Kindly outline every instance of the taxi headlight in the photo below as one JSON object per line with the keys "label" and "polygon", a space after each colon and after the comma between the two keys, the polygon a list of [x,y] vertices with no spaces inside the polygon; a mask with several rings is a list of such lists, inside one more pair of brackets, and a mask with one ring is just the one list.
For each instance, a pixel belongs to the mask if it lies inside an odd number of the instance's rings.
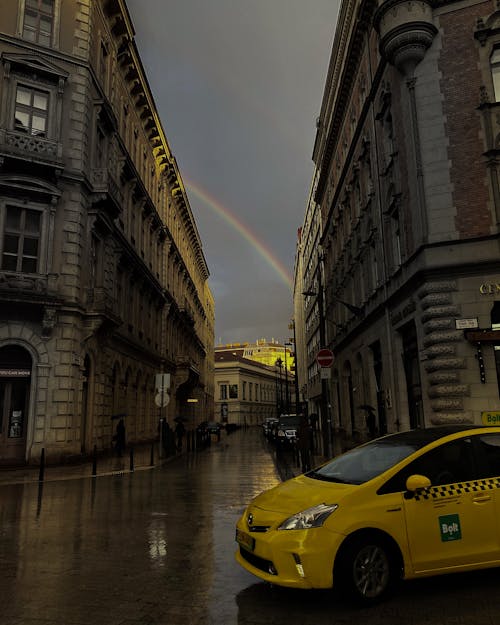
{"label": "taxi headlight", "polygon": [[338,508],[338,504],[326,504],[322,503],[297,513],[284,521],[278,528],[278,530],[311,529],[309,528],[321,527],[326,519]]}

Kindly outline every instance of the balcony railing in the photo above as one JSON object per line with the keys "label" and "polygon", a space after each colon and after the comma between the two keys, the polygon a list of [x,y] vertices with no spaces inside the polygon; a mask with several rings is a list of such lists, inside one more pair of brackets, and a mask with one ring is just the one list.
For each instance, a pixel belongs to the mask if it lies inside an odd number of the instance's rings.
{"label": "balcony railing", "polygon": [[60,164],[62,160],[62,144],[38,135],[31,135],[24,132],[9,130],[0,130],[0,150],[19,156],[23,155],[29,158],[45,161],[51,161]]}

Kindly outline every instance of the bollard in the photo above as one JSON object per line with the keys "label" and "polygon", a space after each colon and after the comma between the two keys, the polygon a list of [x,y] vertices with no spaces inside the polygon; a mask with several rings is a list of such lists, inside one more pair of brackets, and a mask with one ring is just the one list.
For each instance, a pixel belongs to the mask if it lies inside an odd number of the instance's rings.
{"label": "bollard", "polygon": [[42,448],[41,453],[40,461],[39,476],[39,482],[43,482],[44,481],[45,461],[45,448]]}
{"label": "bollard", "polygon": [[155,442],[153,442],[151,446],[150,462],[150,466],[154,466],[154,454]]}
{"label": "bollard", "polygon": [[94,445],[93,454],[92,473],[92,477],[96,477],[97,475],[97,449],[96,445]]}
{"label": "bollard", "polygon": [[132,446],[130,449],[130,472],[134,472],[134,451]]}

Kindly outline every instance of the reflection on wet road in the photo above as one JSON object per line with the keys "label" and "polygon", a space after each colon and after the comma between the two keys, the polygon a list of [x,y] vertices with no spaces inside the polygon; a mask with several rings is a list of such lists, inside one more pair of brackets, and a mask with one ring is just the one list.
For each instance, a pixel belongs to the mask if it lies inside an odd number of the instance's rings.
{"label": "reflection on wet road", "polygon": [[405,584],[394,599],[369,610],[354,610],[326,591],[300,592],[268,586],[242,570],[235,562],[234,524],[246,504],[255,494],[280,482],[272,455],[259,429],[233,433],[200,454],[180,457],[159,469],[139,471],[132,475],[79,479],[45,483],[41,492],[36,484],[0,486],[0,625],[206,625],[275,625],[352,623],[353,618],[363,623],[479,625],[497,623],[500,606],[497,590],[500,580],[500,572],[496,570]]}

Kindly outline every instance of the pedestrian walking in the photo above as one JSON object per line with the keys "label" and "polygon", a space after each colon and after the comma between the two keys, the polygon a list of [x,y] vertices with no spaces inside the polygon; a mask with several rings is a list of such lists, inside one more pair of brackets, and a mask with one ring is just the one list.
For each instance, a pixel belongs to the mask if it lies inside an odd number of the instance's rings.
{"label": "pedestrian walking", "polygon": [[119,457],[121,457],[125,449],[126,443],[126,433],[125,424],[123,418],[121,418],[118,423],[116,428],[116,432],[114,437],[115,441],[115,449]]}
{"label": "pedestrian walking", "polygon": [[185,433],[185,429],[184,425],[180,419],[178,419],[175,427],[176,443],[177,451],[182,451],[183,439]]}

